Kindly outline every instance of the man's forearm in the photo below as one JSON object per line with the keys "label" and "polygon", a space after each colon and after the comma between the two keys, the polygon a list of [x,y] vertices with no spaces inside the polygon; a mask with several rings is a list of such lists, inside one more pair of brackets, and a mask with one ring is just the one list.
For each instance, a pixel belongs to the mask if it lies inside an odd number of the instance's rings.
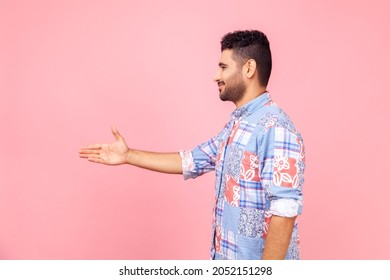
{"label": "man's forearm", "polygon": [[289,218],[277,216],[272,216],[268,229],[267,236],[265,242],[265,246],[263,254],[263,260],[281,260],[285,258],[290,242],[293,229],[296,217]]}
{"label": "man's forearm", "polygon": [[182,161],[181,157],[179,153],[160,153],[143,151],[137,150],[129,149],[127,157],[127,163],[138,167],[143,168],[154,171],[173,174],[183,174],[182,167]]}

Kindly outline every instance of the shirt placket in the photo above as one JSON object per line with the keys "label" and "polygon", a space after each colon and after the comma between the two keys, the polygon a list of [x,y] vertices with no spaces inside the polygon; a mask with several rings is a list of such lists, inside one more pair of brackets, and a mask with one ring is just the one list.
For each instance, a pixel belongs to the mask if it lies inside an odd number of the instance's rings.
{"label": "shirt placket", "polygon": [[[216,199],[213,213],[214,217],[213,232],[212,241],[213,239],[213,246],[211,250],[212,254],[212,258],[215,253],[215,245],[216,229],[217,225],[222,225],[222,216],[220,219],[217,214],[218,209],[223,209],[223,198],[221,198],[221,192],[223,192],[224,188],[223,184],[224,182],[224,165],[226,164],[222,164],[221,168],[219,171],[219,176],[217,176],[216,183]],[[225,145],[222,149],[221,160],[221,162],[225,163],[225,157],[227,148],[229,143],[228,142],[232,133],[233,129],[237,124],[238,126],[238,119],[234,116],[233,116],[226,131],[225,138],[221,141],[225,143]]]}

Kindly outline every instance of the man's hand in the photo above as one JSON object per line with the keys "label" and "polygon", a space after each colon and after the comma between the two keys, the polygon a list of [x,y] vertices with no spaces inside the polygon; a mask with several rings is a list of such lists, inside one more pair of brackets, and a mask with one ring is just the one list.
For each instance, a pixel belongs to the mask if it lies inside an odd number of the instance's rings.
{"label": "man's hand", "polygon": [[133,149],[129,149],[123,137],[118,132],[114,125],[112,128],[112,132],[116,140],[110,144],[96,144],[81,148],[79,152],[81,158],[85,158],[92,162],[94,162],[109,165],[113,165],[128,164],[154,171],[172,174],[182,174],[182,161],[178,152],[168,153],[161,153],[142,151]]}
{"label": "man's hand", "polygon": [[112,132],[115,137],[115,142],[108,144],[96,144],[81,148],[79,152],[81,158],[85,158],[92,162],[110,165],[118,165],[127,163],[127,158],[129,149],[124,139],[118,132],[115,126],[112,127]]}

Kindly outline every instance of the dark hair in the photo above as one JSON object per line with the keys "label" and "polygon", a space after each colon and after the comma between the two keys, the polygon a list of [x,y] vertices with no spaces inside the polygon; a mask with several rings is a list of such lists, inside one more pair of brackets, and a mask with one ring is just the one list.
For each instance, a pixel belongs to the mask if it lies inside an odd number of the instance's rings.
{"label": "dark hair", "polygon": [[258,76],[260,84],[264,86],[267,86],[271,72],[272,65],[272,61],[270,48],[268,39],[264,33],[256,30],[246,30],[244,31],[237,31],[224,35],[221,41],[221,51],[228,49],[233,50],[233,58],[238,64],[242,66],[247,60],[252,59],[256,61],[258,72]]}

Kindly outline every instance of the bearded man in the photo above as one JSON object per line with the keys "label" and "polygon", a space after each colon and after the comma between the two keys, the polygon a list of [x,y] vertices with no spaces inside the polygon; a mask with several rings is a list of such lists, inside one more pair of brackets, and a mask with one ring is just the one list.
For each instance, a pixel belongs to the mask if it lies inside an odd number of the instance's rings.
{"label": "bearded man", "polygon": [[237,108],[230,114],[230,120],[219,134],[190,151],[185,150],[172,153],[158,153],[130,149],[115,127],[111,129],[117,141],[110,144],[96,144],[80,149],[80,156],[90,161],[109,165],[128,164],[155,171],[183,175],[185,179],[197,177],[209,171],[215,171],[216,176],[215,187],[215,202],[213,213],[211,259],[299,259],[299,244],[297,216],[302,212],[303,197],[302,192],[304,177],[304,147],[302,137],[286,113],[272,100],[267,88],[272,66],[271,52],[268,39],[264,33],[256,30],[245,30],[226,34],[221,41],[221,55],[214,80],[218,85],[220,100],[233,102]]}

